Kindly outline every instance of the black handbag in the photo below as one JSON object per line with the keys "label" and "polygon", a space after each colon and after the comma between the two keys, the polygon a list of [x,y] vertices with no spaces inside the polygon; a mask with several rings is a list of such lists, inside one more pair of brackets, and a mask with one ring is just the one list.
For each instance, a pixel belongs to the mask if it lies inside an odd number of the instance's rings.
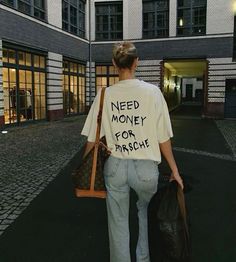
{"label": "black handbag", "polygon": [[190,244],[189,233],[186,216],[186,212],[184,195],[182,190],[176,181],[174,181],[165,183],[167,184],[158,189],[156,194],[152,198],[149,204],[148,209],[148,233],[150,257],[150,262],[190,262]]}

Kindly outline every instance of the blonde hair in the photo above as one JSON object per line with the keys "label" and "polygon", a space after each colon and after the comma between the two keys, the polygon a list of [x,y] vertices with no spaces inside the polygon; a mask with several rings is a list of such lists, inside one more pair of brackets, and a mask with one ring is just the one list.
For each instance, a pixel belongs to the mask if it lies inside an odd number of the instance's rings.
{"label": "blonde hair", "polygon": [[112,50],[113,58],[115,63],[118,68],[131,68],[135,59],[138,57],[136,48],[133,43],[126,41],[124,42],[115,44],[113,47],[113,52]]}

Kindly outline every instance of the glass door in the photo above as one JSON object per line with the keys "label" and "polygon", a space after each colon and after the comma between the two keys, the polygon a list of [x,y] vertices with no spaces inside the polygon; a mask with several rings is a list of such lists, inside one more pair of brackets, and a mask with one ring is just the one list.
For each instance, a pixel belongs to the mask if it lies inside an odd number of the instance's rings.
{"label": "glass door", "polygon": [[33,110],[32,103],[33,105],[33,101],[32,82],[33,84],[32,77],[32,72],[28,70],[19,70],[19,80],[18,101],[19,122],[23,122],[27,120],[32,120],[33,118]]}
{"label": "glass door", "polygon": [[12,68],[3,68],[3,83],[4,103],[4,111],[5,123],[7,124],[16,123],[17,121],[17,97],[16,78],[16,69]]}

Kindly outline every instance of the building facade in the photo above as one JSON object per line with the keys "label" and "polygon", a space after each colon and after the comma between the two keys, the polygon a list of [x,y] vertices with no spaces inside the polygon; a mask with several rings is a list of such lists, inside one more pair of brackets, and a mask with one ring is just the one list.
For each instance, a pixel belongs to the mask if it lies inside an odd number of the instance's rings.
{"label": "building facade", "polygon": [[118,81],[117,73],[111,62],[111,52],[113,44],[118,41],[129,40],[134,42],[138,49],[140,62],[136,75],[139,78],[157,85],[161,88],[171,109],[177,107],[182,103],[197,103],[201,106],[202,116],[217,117],[236,117],[236,71],[235,16],[235,0],[122,0],[57,0],[0,0],[0,125],[9,124],[17,124],[30,121],[60,119],[69,115],[82,114],[86,112],[94,98],[99,87],[110,85]]}

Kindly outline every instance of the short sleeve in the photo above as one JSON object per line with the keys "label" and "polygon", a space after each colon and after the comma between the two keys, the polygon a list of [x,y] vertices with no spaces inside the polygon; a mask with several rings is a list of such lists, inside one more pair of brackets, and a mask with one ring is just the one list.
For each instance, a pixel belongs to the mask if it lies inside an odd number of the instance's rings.
{"label": "short sleeve", "polygon": [[158,143],[163,143],[167,141],[172,137],[173,137],[173,133],[171,123],[168,109],[167,104],[163,95],[160,90],[158,95],[159,97],[158,101],[159,101],[157,105],[158,109],[157,128],[157,135]]}
{"label": "short sleeve", "polygon": [[[90,109],[83,128],[81,134],[82,135],[87,136],[87,140],[90,142],[95,142],[96,138],[97,120],[98,113],[99,109],[100,99],[101,92],[100,89],[96,96]],[[104,131],[103,126],[102,124],[100,136],[101,138],[104,134]]]}

